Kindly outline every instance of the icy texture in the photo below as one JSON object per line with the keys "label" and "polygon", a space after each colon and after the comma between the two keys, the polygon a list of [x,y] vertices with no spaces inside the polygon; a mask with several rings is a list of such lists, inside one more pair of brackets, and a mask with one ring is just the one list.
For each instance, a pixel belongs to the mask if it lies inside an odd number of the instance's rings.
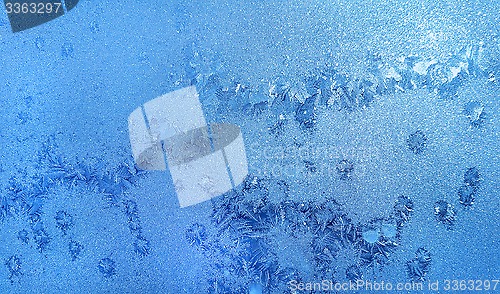
{"label": "icy texture", "polygon": [[[498,203],[498,83],[500,67],[498,4],[465,1],[426,3],[389,0],[370,4],[354,1],[168,2],[153,8],[125,0],[118,18],[113,4],[85,2],[78,8],[78,22],[64,17],[56,26],[29,31],[17,38],[5,30],[7,22],[0,16],[0,45],[5,53],[2,59],[1,115],[6,127],[0,129],[1,156],[0,163],[0,237],[4,267],[0,279],[0,292],[107,292],[236,293],[287,293],[287,281],[349,280],[364,279],[396,282],[450,279],[458,272],[464,277],[493,278],[498,259],[497,221]],[[209,202],[183,210],[177,210],[169,173],[148,173],[147,177],[132,164],[125,123],[131,111],[153,97],[195,84],[208,122],[221,121],[239,125],[244,135],[251,175],[241,187]],[[56,138],[43,145],[48,135]]]}
{"label": "icy texture", "polygon": [[464,175],[464,179],[463,184],[458,191],[459,201],[461,205],[467,206],[471,206],[474,202],[477,194],[478,194],[480,186],[480,175],[479,171],[477,167],[474,167],[467,169]]}
{"label": "icy texture", "polygon": [[427,142],[427,138],[425,134],[421,131],[419,130],[409,135],[409,136],[407,140],[408,147],[413,153],[418,154],[422,153],[424,150],[426,146]]}
{"label": "icy texture", "polygon": [[421,246],[416,252],[414,258],[408,261],[406,265],[408,277],[413,281],[418,282],[427,280],[425,279],[430,269],[432,259],[429,251]]}
{"label": "icy texture", "polygon": [[453,206],[453,205],[443,200],[440,200],[435,203],[434,210],[435,215],[437,220],[445,225],[447,229],[452,229],[454,226],[456,218],[456,210]]}
{"label": "icy texture", "polygon": [[98,266],[99,271],[105,276],[103,277],[109,278],[115,275],[116,273],[115,265],[115,261],[110,258],[104,258],[100,260]]}
{"label": "icy texture", "polygon": [[9,279],[13,284],[15,278],[19,278],[23,273],[22,272],[22,263],[21,259],[17,256],[13,255],[6,260],[5,264],[9,273]]}
{"label": "icy texture", "polygon": [[[278,254],[287,248],[286,242],[301,244],[303,268],[315,269],[315,275],[321,276],[342,265],[339,255],[348,250],[355,250],[359,252],[358,260],[350,260],[351,266],[345,269],[348,279],[360,277],[362,268],[384,265],[398,245],[398,230],[395,225],[396,210],[390,219],[374,220],[364,227],[353,223],[334,200],[328,199],[322,203],[286,201],[278,204],[270,203],[270,188],[276,184],[275,180],[250,177],[238,191],[225,195],[219,199],[214,199],[214,204],[212,217],[218,228],[220,235],[228,234],[230,239],[229,244],[239,244],[237,248],[220,251],[219,245],[208,243],[204,245],[206,256],[211,259],[219,255],[230,256],[230,260],[242,258],[241,262],[245,269],[245,273],[235,273],[242,278],[249,274],[256,277],[265,288],[277,291],[286,280],[279,280],[286,268]],[[202,242],[215,242],[195,236],[205,236],[203,228],[195,224],[187,230],[186,235],[193,245]],[[223,278],[217,283],[231,287],[235,287],[232,291],[245,286],[231,285]],[[232,267],[231,263],[221,265],[221,270]],[[242,250],[239,256],[232,255]],[[309,277],[307,273],[302,278]]]}

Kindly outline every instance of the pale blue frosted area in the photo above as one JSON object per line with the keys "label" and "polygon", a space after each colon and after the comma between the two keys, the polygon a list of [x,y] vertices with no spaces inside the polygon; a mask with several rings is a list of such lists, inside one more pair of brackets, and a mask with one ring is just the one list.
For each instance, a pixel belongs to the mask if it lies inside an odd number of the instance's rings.
{"label": "pale blue frosted area", "polygon": [[[361,280],[400,283],[422,280],[426,294],[428,281],[461,280],[499,280],[500,80],[500,3],[493,1],[375,1],[197,1],[193,2],[121,1],[115,3],[82,0],[71,12],[45,24],[13,35],[5,11],[0,12],[0,149],[0,293],[286,293],[290,281],[308,282]],[[169,172],[141,172],[134,168],[126,119],[133,110],[160,95],[191,85],[196,86],[208,122],[230,122],[242,128],[250,174],[244,184],[231,192],[195,206],[180,209]]]}

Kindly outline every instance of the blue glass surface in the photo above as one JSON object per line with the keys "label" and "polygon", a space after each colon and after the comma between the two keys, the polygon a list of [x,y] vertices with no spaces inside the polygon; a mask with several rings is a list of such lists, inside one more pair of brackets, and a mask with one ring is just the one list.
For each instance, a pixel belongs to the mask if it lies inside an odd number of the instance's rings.
{"label": "blue glass surface", "polygon": [[[61,1],[5,1],[0,11],[0,287],[0,293],[292,293],[378,293],[445,293],[456,289],[464,293],[500,291],[500,200],[500,143],[500,1],[345,1],[239,1],[65,1],[65,13],[47,17],[40,25],[17,23],[22,17],[9,15],[10,3],[56,3]],[[135,162],[131,148],[128,120],[133,110],[162,95],[190,86],[196,86],[206,122],[235,124],[241,128],[249,174],[236,188],[201,203],[180,209],[176,194],[177,184],[169,171],[142,170]]]}

